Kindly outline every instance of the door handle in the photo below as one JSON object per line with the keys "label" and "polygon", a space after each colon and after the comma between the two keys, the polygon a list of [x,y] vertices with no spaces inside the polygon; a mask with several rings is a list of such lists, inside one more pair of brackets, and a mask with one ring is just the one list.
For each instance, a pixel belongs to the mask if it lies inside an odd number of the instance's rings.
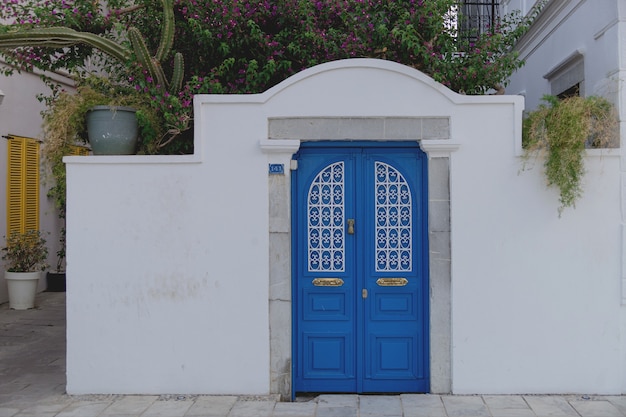
{"label": "door handle", "polygon": [[350,234],[354,234],[354,228],[355,220],[353,219],[347,219],[348,228],[347,229],[347,233]]}

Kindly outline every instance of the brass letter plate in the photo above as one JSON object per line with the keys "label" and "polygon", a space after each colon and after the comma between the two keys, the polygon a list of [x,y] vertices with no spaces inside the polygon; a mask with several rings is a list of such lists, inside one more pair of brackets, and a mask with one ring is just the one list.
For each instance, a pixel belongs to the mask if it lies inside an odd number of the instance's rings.
{"label": "brass letter plate", "polygon": [[330,286],[335,287],[342,286],[344,282],[342,279],[338,278],[317,278],[312,280],[312,282],[314,286]]}
{"label": "brass letter plate", "polygon": [[380,278],[375,282],[380,286],[403,286],[407,285],[408,281],[406,278]]}

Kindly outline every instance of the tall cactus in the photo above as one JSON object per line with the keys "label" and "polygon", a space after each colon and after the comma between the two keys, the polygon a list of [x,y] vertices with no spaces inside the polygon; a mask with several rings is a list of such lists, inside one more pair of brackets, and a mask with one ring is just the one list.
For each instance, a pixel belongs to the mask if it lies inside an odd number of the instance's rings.
{"label": "tall cactus", "polygon": [[7,49],[19,47],[28,47],[32,46],[37,47],[63,48],[77,44],[85,44],[97,49],[123,62],[127,61],[130,57],[130,51],[112,40],[87,32],[80,32],[70,28],[61,27],[51,28],[35,28],[24,30],[19,29],[0,34],[0,49]]}
{"label": "tall cactus", "polygon": [[104,53],[124,63],[128,62],[134,54],[140,64],[161,87],[172,93],[179,91],[182,87],[184,68],[183,56],[179,53],[175,54],[172,78],[172,82],[167,81],[161,63],[170,54],[174,39],[175,18],[173,7],[173,0],[161,0],[163,11],[163,19],[161,30],[161,36],[158,48],[154,57],[150,54],[143,36],[136,27],[128,28],[128,35],[131,45],[131,49],[110,39],[88,32],[82,32],[66,27],[36,28],[10,30],[5,33],[0,33],[0,49],[8,49],[20,47],[39,47],[62,48],[79,44],[83,44],[99,50]]}
{"label": "tall cactus", "polygon": [[173,7],[173,0],[162,0],[163,14],[164,16],[162,26],[160,42],[156,54],[154,58],[161,63],[169,54],[173,45],[174,39],[175,19]]}

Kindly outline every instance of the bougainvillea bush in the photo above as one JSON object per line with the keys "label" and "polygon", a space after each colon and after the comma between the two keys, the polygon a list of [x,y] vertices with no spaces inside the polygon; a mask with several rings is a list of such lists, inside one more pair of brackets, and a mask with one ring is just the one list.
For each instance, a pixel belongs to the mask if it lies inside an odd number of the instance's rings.
{"label": "bougainvillea bush", "polygon": [[148,152],[169,153],[190,152],[192,143],[190,136],[181,134],[192,125],[192,97],[199,93],[255,93],[264,91],[297,72],[323,62],[354,57],[373,57],[395,61],[417,68],[455,91],[467,94],[484,94],[492,90],[501,90],[510,74],[522,65],[512,47],[528,27],[538,9],[526,16],[515,14],[505,16],[483,34],[466,38],[457,36],[457,24],[463,17],[458,14],[457,0],[412,0],[398,1],[376,0],[159,0],[5,0],[0,9],[0,17],[7,25],[0,27],[0,37],[33,29],[64,27],[106,38],[128,48],[130,28],[135,28],[142,34],[148,50],[158,57],[167,20],[163,12],[164,8],[173,8],[174,27],[171,47],[158,63],[168,79],[174,77],[174,58],[178,53],[185,61],[181,87],[173,90],[157,80],[147,68],[142,68],[135,53],[123,59],[104,53],[91,42],[43,43],[28,47],[12,45],[0,50],[6,61],[18,69],[66,70],[79,82],[92,74],[105,75],[113,83],[148,97],[160,116],[164,126],[161,131],[169,132],[170,137],[154,146],[144,143]]}

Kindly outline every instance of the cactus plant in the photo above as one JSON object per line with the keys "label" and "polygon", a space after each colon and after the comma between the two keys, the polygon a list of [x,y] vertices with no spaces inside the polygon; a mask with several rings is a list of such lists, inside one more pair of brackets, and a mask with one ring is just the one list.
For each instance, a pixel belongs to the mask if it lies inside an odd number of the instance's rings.
{"label": "cactus plant", "polygon": [[161,36],[158,48],[153,57],[148,50],[144,37],[136,27],[129,27],[128,32],[131,48],[107,38],[88,32],[77,31],[67,27],[33,28],[22,29],[17,27],[4,33],[0,33],[0,49],[8,49],[20,47],[34,47],[63,48],[79,44],[83,44],[96,49],[116,59],[125,64],[135,57],[137,61],[161,87],[172,93],[179,91],[182,86],[184,67],[183,56],[179,53],[175,53],[172,82],[168,82],[160,63],[169,56],[173,44],[174,36],[175,18],[173,8],[173,0],[161,0],[163,11],[163,22],[161,26]]}

